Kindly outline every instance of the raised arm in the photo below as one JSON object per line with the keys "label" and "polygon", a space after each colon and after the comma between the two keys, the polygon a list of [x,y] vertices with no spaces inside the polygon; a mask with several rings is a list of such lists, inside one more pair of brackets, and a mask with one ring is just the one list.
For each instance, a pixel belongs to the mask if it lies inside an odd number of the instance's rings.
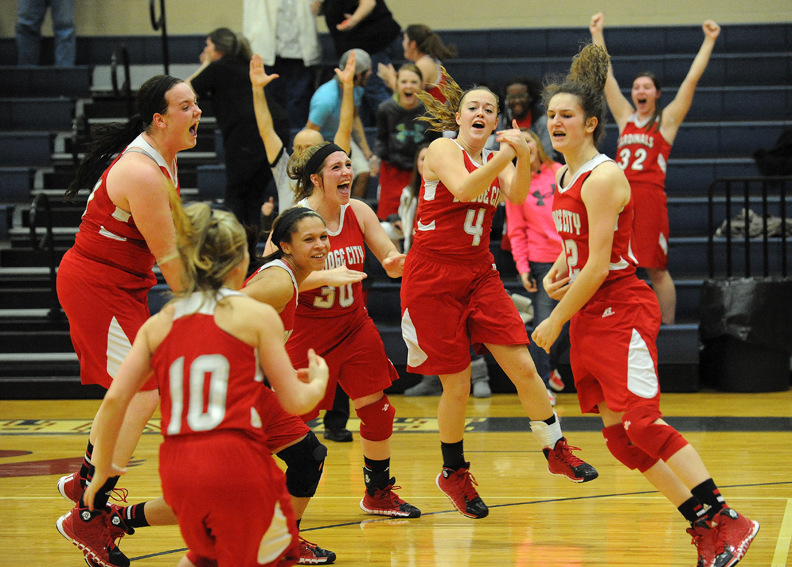
{"label": "raised arm", "polygon": [[264,144],[267,157],[269,163],[274,163],[284,146],[283,142],[276,133],[272,116],[268,107],[264,87],[272,81],[278,78],[278,74],[266,75],[261,57],[257,54],[251,58],[249,75],[251,82],[255,115],[259,133]]}
{"label": "raised arm", "polygon": [[716,41],[721,31],[720,26],[712,20],[706,20],[702,27],[705,38],[685,78],[680,86],[677,94],[673,101],[664,108],[662,118],[661,131],[665,139],[672,144],[679,128],[691,106],[696,86],[707,66]]}
{"label": "raised arm", "polygon": [[[627,98],[623,96],[614,74],[612,65],[609,62],[608,75],[605,86],[605,95],[608,106],[621,132],[630,115],[634,112],[634,108]],[[591,33],[592,43],[600,46],[605,47],[604,34],[604,14],[601,12],[591,17],[589,28]]]}
{"label": "raised arm", "polygon": [[349,154],[351,150],[351,139],[353,124],[355,116],[354,98],[355,54],[353,50],[349,56],[345,67],[342,71],[336,67],[335,72],[342,89],[342,98],[338,129],[337,130],[333,142]]}

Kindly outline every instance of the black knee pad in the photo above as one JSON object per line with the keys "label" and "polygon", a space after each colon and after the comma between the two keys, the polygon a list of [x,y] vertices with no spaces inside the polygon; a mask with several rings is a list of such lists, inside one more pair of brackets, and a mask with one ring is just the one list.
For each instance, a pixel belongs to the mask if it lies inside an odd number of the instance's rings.
{"label": "black knee pad", "polygon": [[276,455],[287,464],[286,477],[287,487],[289,494],[295,497],[312,497],[315,493],[322,475],[324,462],[327,454],[327,448],[317,438],[313,432],[309,432],[303,440],[281,451]]}

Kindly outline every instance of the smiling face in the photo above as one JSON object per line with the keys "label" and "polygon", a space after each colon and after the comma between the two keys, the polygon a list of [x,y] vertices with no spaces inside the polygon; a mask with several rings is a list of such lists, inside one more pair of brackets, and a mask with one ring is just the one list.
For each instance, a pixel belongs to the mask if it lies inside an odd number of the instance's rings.
{"label": "smiling face", "polygon": [[166,92],[165,97],[168,107],[165,113],[159,115],[165,122],[172,138],[174,147],[178,150],[193,148],[197,142],[197,129],[202,113],[193,90],[187,83],[179,82]]}
{"label": "smiling face", "polygon": [[418,105],[419,101],[415,93],[423,88],[422,80],[414,71],[403,69],[397,73],[397,88],[399,104],[406,109],[410,109],[414,108]]}
{"label": "smiling face", "polygon": [[553,96],[549,102],[547,111],[548,123],[548,129],[552,142],[553,148],[563,153],[578,149],[589,138],[593,145],[593,133],[597,123],[596,118],[592,117],[586,119],[583,109],[577,96],[569,93],[558,93]]}
{"label": "smiling face", "polygon": [[282,251],[289,256],[295,266],[306,273],[324,269],[325,261],[330,249],[330,242],[325,224],[319,216],[309,215],[302,218],[296,223],[295,230],[290,234],[291,242],[284,241],[279,244]]}
{"label": "smiling face", "polygon": [[328,156],[325,160],[322,168],[318,174],[311,174],[311,180],[315,188],[314,193],[319,190],[323,195],[323,200],[328,200],[333,201],[340,205],[348,204],[351,194],[351,188],[353,177],[353,173],[350,159],[344,151],[336,151]]}
{"label": "smiling face", "polygon": [[479,89],[470,91],[464,95],[456,115],[456,121],[460,129],[460,135],[472,141],[479,140],[486,140],[496,127],[498,114],[497,100],[494,94],[488,90]]}
{"label": "smiling face", "polygon": [[510,110],[512,117],[520,120],[526,117],[530,111],[532,101],[529,92],[528,88],[525,84],[516,83],[506,87],[506,102]]}
{"label": "smiling face", "polygon": [[655,113],[660,93],[651,77],[645,76],[640,76],[633,81],[631,93],[632,100],[639,115],[643,117],[649,116]]}

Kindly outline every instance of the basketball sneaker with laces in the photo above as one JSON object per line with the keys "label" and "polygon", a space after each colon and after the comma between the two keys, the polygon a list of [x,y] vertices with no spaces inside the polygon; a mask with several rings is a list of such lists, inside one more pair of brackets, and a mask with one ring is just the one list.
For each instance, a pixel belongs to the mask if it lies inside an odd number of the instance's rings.
{"label": "basketball sneaker with laces", "polygon": [[565,437],[558,440],[553,448],[544,448],[543,452],[548,461],[548,469],[550,473],[557,475],[565,476],[574,482],[579,483],[590,481],[598,477],[598,473],[594,467],[582,460],[571,453],[581,449],[568,445]]}
{"label": "basketball sneaker with laces", "polygon": [[312,565],[319,564],[328,565],[333,563],[336,559],[336,555],[334,552],[324,549],[313,543],[306,540],[300,535],[299,549],[300,547],[300,556],[297,564],[305,564]]}
{"label": "basketball sneaker with laces", "polygon": [[470,463],[468,462],[461,468],[456,470],[445,467],[436,479],[437,486],[449,499],[458,511],[466,517],[479,519],[488,516],[488,508],[479,496],[474,486],[478,483],[469,471]]}
{"label": "basketball sneaker with laces", "polygon": [[61,477],[58,481],[57,485],[59,493],[67,500],[78,503],[84,491],[79,477],[79,473],[75,472]]}
{"label": "basketball sneaker with laces", "polygon": [[713,567],[731,567],[739,562],[745,555],[752,541],[758,532],[760,526],[758,522],[749,519],[730,508],[724,508],[713,518],[713,523],[717,522],[717,528],[718,536],[716,550],[716,555],[712,564]]}
{"label": "basketball sneaker with laces", "polygon": [[717,531],[703,518],[690,525],[692,526],[685,531],[692,537],[692,544],[696,546],[698,555],[698,559],[696,567],[711,567],[716,554]]}
{"label": "basketball sneaker with laces", "polygon": [[421,511],[417,508],[407,503],[393,491],[402,487],[394,486],[395,478],[390,478],[389,483],[383,488],[378,488],[370,487],[366,488],[363,499],[360,502],[360,507],[364,512],[376,515],[416,518],[421,516]]}
{"label": "basketball sneaker with laces", "polygon": [[69,512],[56,521],[56,526],[60,534],[80,549],[84,554],[87,563],[92,566],[111,567],[129,567],[130,561],[115,544],[109,532],[107,515],[107,511],[92,511],[86,508],[81,508],[77,505]]}

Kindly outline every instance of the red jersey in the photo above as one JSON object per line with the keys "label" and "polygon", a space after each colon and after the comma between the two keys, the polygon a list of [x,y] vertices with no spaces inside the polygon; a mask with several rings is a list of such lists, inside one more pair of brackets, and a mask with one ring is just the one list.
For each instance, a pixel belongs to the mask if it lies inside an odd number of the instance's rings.
{"label": "red jersey", "polygon": [[[362,283],[358,282],[340,287],[325,286],[300,293],[295,318],[320,318],[356,316],[365,316]],[[325,262],[325,269],[331,269],[346,265],[350,270],[364,271],[365,247],[363,232],[351,206],[347,204],[342,206],[339,227],[335,232],[328,230],[330,249]],[[307,200],[302,200],[299,205],[308,207]],[[298,324],[298,334],[304,325]],[[305,325],[314,326],[313,322]]]}
{"label": "red jersey", "polygon": [[637,114],[633,114],[629,118],[618,139],[618,165],[624,172],[633,189],[637,184],[654,186],[660,189],[664,189],[668,157],[672,146],[665,139],[660,132],[660,125],[658,120],[651,128],[646,129],[646,124],[641,125],[637,123]]}
{"label": "red jersey", "polygon": [[152,366],[158,381],[161,400],[162,432],[165,437],[179,436],[222,431],[234,431],[242,433],[257,441],[264,442],[261,420],[254,408],[263,388],[263,380],[255,348],[242,342],[217,326],[214,320],[214,312],[219,298],[243,294],[222,288],[217,299],[196,293],[174,304],[175,312],[171,331],[152,355]]}
{"label": "red jersey", "polygon": [[276,259],[259,267],[245,282],[243,287],[247,285],[254,276],[265,270],[273,267],[277,267],[286,271],[289,275],[292,281],[294,288],[294,294],[292,298],[279,315],[284,326],[284,344],[293,332],[295,315],[298,301],[299,291],[295,277],[289,264],[281,259]]}
{"label": "red jersey", "polygon": [[156,162],[163,173],[179,191],[177,171],[171,172],[168,165],[159,153],[143,139],[142,133],[120,154],[104,172],[91,193],[76,236],[74,248],[82,255],[103,264],[109,265],[138,276],[149,277],[155,261],[142,235],[139,231],[130,213],[116,206],[109,197],[106,185],[109,172],[121,156],[130,151],[144,153]]}
{"label": "red jersey", "polygon": [[[612,160],[603,154],[598,154],[583,166],[567,184],[559,187],[553,202],[553,216],[557,232],[562,238],[568,270],[572,281],[586,264],[589,254],[589,232],[587,211],[581,196],[582,185],[594,169],[601,164]],[[633,217],[633,202],[632,197],[619,215],[615,227],[608,275],[603,285],[635,273],[637,262],[633,255],[631,248]],[[562,185],[568,173],[567,168],[561,176]]]}
{"label": "red jersey", "polygon": [[[478,260],[490,256],[490,235],[493,217],[501,195],[497,176],[488,189],[471,202],[460,202],[439,180],[433,181],[423,180],[419,195],[419,202],[416,215],[416,231],[413,237],[412,247],[466,262]],[[462,154],[467,171],[472,172],[482,166],[470,158],[467,152],[463,150]],[[495,155],[484,148],[482,156],[485,163]]]}

